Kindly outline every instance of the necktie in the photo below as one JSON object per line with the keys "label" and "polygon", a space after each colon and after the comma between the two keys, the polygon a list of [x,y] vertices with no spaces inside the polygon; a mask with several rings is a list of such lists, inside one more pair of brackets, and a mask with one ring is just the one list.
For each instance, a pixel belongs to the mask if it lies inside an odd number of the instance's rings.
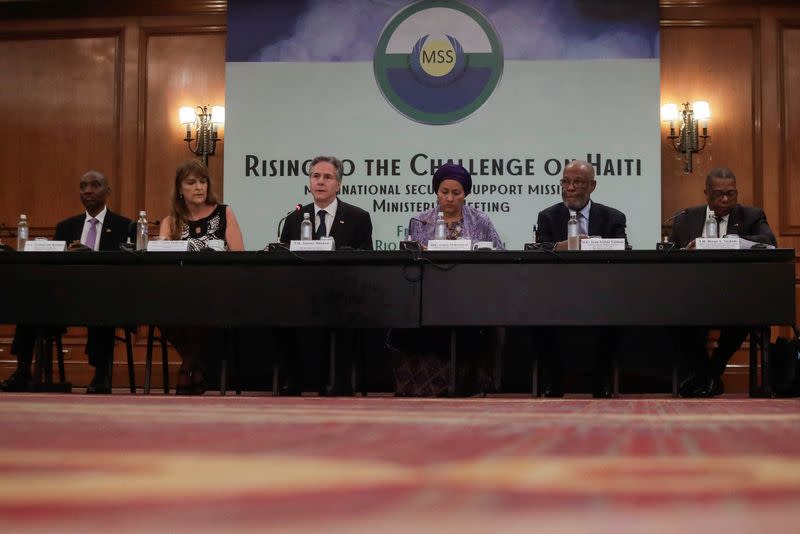
{"label": "necktie", "polygon": [[576,211],[576,218],[579,223],[579,230],[581,235],[588,235],[587,220],[580,211]]}
{"label": "necktie", "polygon": [[89,221],[90,225],[87,235],[86,239],[85,246],[94,250],[97,236],[97,225],[99,222],[99,220],[95,218],[91,218]]}
{"label": "necktie", "polygon": [[715,217],[717,224],[717,236],[715,237],[720,237],[721,231],[721,224],[723,220],[723,217],[719,216],[715,216]]}
{"label": "necktie", "polygon": [[319,210],[317,213],[320,220],[315,237],[315,239],[319,239],[323,237],[327,236],[326,219],[327,212],[324,210]]}

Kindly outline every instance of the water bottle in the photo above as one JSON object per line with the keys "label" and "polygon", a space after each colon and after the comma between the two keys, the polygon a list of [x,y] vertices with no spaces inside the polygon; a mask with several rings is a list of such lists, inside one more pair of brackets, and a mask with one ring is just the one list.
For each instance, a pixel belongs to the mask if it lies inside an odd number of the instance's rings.
{"label": "water bottle", "polygon": [[136,230],[136,250],[146,250],[147,248],[149,236],[148,235],[148,225],[146,217],[146,212],[143,210],[139,212],[139,217],[137,221]]}
{"label": "water bottle", "polygon": [[714,238],[718,237],[718,225],[714,214],[712,211],[708,216],[705,222],[705,237],[710,238]]}
{"label": "water bottle", "polygon": [[300,230],[301,240],[313,240],[313,226],[310,217],[310,213],[304,213],[303,219]]}
{"label": "water bottle", "polygon": [[434,228],[434,240],[445,240],[447,237],[447,228],[446,224],[444,220],[444,216],[443,212],[438,212]]}
{"label": "water bottle", "polygon": [[21,214],[17,229],[17,244],[16,251],[23,251],[29,236],[29,227],[26,214]]}
{"label": "water bottle", "polygon": [[576,214],[572,214],[568,222],[567,227],[567,232],[568,250],[572,251],[574,250],[576,251],[580,249],[580,229]]}
{"label": "water bottle", "polygon": [[531,243],[537,243],[537,225],[534,224],[532,228],[532,238]]}

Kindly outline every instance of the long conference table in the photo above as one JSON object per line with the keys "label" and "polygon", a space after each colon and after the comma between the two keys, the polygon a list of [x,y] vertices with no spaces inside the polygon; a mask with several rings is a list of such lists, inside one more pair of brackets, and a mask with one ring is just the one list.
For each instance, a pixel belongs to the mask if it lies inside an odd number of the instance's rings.
{"label": "long conference table", "polygon": [[[758,339],[769,341],[769,325],[795,325],[795,280],[794,249],[729,251],[631,251],[609,252],[495,251],[453,252],[361,251],[294,253],[284,250],[269,252],[202,252],[186,253],[102,252],[32,253],[0,252],[0,276],[6,282],[0,302],[0,323],[17,324],[111,325],[156,324],[161,325],[311,327],[348,328],[412,328],[440,326],[747,326]],[[757,389],[757,343],[751,343],[750,386],[752,395]],[[768,343],[760,343],[762,391],[767,393]]]}

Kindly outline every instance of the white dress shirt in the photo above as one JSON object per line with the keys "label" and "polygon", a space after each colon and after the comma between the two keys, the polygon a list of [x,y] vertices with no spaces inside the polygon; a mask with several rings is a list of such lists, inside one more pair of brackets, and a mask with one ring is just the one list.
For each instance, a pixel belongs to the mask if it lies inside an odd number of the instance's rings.
{"label": "white dress shirt", "polygon": [[315,234],[321,223],[319,213],[320,210],[324,209],[326,212],[325,218],[326,230],[325,236],[329,236],[334,220],[338,204],[338,199],[334,199],[327,207],[322,208],[315,203],[314,205],[315,219]]}

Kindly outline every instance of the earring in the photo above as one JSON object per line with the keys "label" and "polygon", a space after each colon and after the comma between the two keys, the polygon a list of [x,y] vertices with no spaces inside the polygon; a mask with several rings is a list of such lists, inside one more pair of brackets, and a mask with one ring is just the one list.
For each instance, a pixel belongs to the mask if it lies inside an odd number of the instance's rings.
{"label": "earring", "polygon": [[179,193],[179,198],[182,199],[183,199],[183,194],[181,193]]}

